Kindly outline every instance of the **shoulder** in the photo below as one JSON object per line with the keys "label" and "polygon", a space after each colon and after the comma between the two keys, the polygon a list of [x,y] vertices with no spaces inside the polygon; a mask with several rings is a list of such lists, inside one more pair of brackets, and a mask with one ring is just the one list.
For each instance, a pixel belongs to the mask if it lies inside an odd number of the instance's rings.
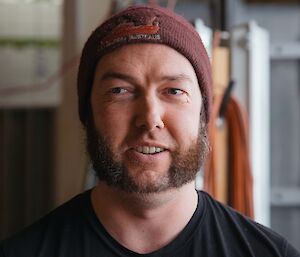
{"label": "shoulder", "polygon": [[[243,215],[232,208],[221,203],[212,198],[208,193],[201,191],[198,193],[202,198],[205,210],[205,218],[204,227],[208,226],[214,235],[214,237],[220,237],[221,241],[226,245],[229,250],[234,249],[233,251],[248,252],[250,256],[300,256],[294,248],[288,243],[286,239],[271,229],[262,225]],[[259,252],[261,253],[259,255],[253,254]],[[242,255],[247,257],[247,254]]]}
{"label": "shoulder", "polygon": [[10,238],[9,238],[0,243],[0,257],[5,256],[9,257],[12,256],[35,256],[34,253],[47,245],[50,247],[61,238],[62,235],[66,235],[72,233],[71,231],[79,227],[82,222],[86,206],[89,199],[90,192],[88,191],[76,196],[67,202],[52,211],[48,214]]}

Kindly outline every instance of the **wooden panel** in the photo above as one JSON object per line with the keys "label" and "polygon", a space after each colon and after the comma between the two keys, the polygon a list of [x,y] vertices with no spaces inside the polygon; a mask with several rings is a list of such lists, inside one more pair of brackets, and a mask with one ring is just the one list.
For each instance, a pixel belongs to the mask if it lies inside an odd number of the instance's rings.
{"label": "wooden panel", "polygon": [[[228,148],[227,150],[228,142],[228,135],[227,126],[225,120],[221,127],[217,126],[215,135],[216,149],[215,148],[217,159],[215,162],[216,176],[216,199],[226,204],[228,200]],[[223,95],[224,92],[229,82],[229,49],[224,47],[216,47],[213,49],[212,68],[212,75],[213,79],[214,91],[214,95]]]}
{"label": "wooden panel", "polygon": [[229,63],[230,59],[229,54],[229,49],[225,47],[217,47],[213,49],[212,68],[212,73],[214,88],[214,93],[221,94],[222,94],[228,85],[229,81],[229,69],[230,65]]}
{"label": "wooden panel", "polygon": [[[77,67],[73,67],[64,77],[62,84],[62,102],[56,112],[55,119],[55,182],[55,204],[58,205],[64,202],[76,194],[82,191],[85,171],[86,159],[84,141],[84,134],[78,117],[77,110],[76,78],[77,72]],[[63,39],[63,62],[66,62],[79,54],[77,38],[77,31],[75,25],[77,25],[76,17],[77,9],[76,5],[77,1],[71,0],[66,0],[64,3],[64,18],[65,16]]]}
{"label": "wooden panel", "polygon": [[[62,103],[57,110],[55,121],[56,138],[55,143],[56,160],[55,175],[55,201],[56,205],[61,204],[84,189],[85,182],[87,178],[88,162],[85,147],[85,133],[79,119],[78,112],[76,79],[77,79],[77,67],[73,67],[64,77],[62,89]],[[110,7],[112,2],[109,0],[65,0],[64,4],[63,47],[63,61],[67,62],[71,59],[77,56],[79,58],[83,45],[89,35],[95,27],[109,15]]]}
{"label": "wooden panel", "polygon": [[1,159],[0,160],[0,181],[1,185],[0,192],[0,238],[6,237],[17,231],[36,220],[51,209],[53,206],[52,194],[53,166],[53,110],[0,110],[0,139],[1,143],[0,148]]}

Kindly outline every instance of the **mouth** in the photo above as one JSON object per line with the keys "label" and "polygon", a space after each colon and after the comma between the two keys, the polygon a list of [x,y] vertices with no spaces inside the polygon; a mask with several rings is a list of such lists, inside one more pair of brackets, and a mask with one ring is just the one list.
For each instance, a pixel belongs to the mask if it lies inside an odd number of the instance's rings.
{"label": "mouth", "polygon": [[157,154],[163,152],[167,150],[165,149],[160,147],[152,146],[140,146],[135,148],[134,149],[134,150],[142,154],[151,155]]}

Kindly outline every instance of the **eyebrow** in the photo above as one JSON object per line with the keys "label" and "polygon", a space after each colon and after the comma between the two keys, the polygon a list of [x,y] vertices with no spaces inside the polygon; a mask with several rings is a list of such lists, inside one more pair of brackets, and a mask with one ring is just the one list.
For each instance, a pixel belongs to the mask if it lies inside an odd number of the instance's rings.
{"label": "eyebrow", "polygon": [[133,84],[137,84],[137,82],[135,78],[127,74],[119,72],[114,72],[110,71],[105,73],[104,73],[101,78],[102,82],[104,80],[114,79],[118,79],[127,81]]}
{"label": "eyebrow", "polygon": [[193,81],[188,75],[181,73],[180,74],[174,75],[169,75],[163,76],[160,78],[161,80],[172,81],[182,81],[186,80],[192,83],[193,83]]}
{"label": "eyebrow", "polygon": [[[104,73],[101,78],[101,80],[118,79],[126,81],[132,84],[138,84],[138,81],[133,77],[127,74],[120,72],[116,72],[110,71],[105,73]],[[183,73],[179,73],[181,74],[171,75],[164,75],[160,77],[159,76],[159,81],[182,81],[186,80],[192,83],[193,83],[193,80],[187,75]]]}

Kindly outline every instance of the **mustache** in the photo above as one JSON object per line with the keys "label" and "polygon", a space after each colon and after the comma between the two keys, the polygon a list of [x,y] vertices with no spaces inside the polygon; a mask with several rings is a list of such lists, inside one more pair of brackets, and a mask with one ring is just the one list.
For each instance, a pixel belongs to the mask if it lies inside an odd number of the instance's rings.
{"label": "mustache", "polygon": [[128,134],[125,138],[124,141],[126,145],[135,145],[140,142],[156,142],[160,144],[161,145],[167,146],[167,148],[176,148],[177,144],[173,138],[167,133],[162,131],[158,132],[150,131],[140,131],[136,130],[138,131],[133,131]]}

